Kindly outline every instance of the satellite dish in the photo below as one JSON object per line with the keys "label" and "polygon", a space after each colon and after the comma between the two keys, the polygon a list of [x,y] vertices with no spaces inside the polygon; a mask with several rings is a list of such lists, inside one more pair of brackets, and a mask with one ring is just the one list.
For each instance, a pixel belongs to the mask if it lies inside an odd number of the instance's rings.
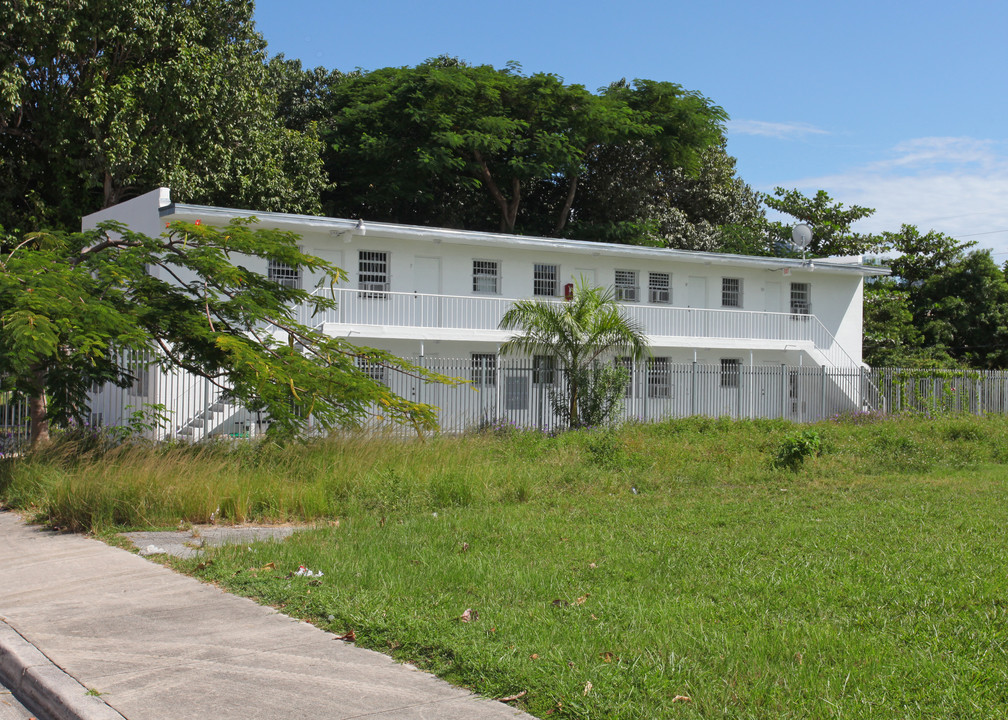
{"label": "satellite dish", "polygon": [[808,224],[800,223],[794,226],[792,233],[792,238],[793,244],[796,249],[804,251],[810,244],[813,236],[811,227]]}

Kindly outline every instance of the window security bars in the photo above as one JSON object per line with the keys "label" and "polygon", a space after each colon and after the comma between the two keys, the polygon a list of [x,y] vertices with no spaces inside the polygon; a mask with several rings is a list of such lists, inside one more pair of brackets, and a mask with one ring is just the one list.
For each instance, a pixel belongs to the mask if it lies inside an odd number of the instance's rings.
{"label": "window security bars", "polygon": [[649,272],[649,302],[659,304],[671,304],[671,299],[670,274],[662,272]]}
{"label": "window security bars", "polygon": [[810,283],[790,283],[790,310],[792,314],[801,315],[810,315]]}
{"label": "window security bars", "polygon": [[543,355],[537,355],[533,357],[532,368],[532,373],[533,383],[537,385],[551,385],[555,383],[556,360],[553,356]]}
{"label": "window security bars", "polygon": [[363,357],[357,357],[356,362],[359,369],[372,380],[387,386],[386,377],[386,368],[384,364],[372,361]]}
{"label": "window security bars", "polygon": [[669,369],[671,365],[670,358],[666,357],[654,357],[649,359],[648,364],[648,397],[653,398],[666,398],[670,396],[671,388]]}
{"label": "window security bars", "polygon": [[300,269],[279,261],[268,260],[268,279],[287,288],[294,289],[302,289],[302,281]]}
{"label": "window security bars", "polygon": [[480,294],[498,294],[499,290],[499,282],[498,265],[497,261],[483,260],[473,260],[473,292]]}
{"label": "window security bars", "polygon": [[721,366],[721,374],[720,379],[722,388],[738,388],[739,386],[741,361],[738,359],[724,358],[720,360]]}
{"label": "window security bars", "polygon": [[637,271],[627,270],[615,270],[615,279],[614,292],[616,301],[637,302],[639,298],[639,286],[637,280],[638,275]]}
{"label": "window security bars", "polygon": [[742,280],[739,278],[722,278],[722,307],[742,308]]}
{"label": "window security bars", "polygon": [[388,297],[382,291],[390,290],[388,259],[388,253],[384,251],[368,251],[360,250],[359,254],[358,277],[360,290],[377,291],[363,294],[362,297],[384,299]]}
{"label": "window security bars", "polygon": [[497,355],[489,353],[473,353],[471,357],[471,382],[478,387],[491,387],[496,385]]}
{"label": "window security bars", "polygon": [[[872,412],[985,413],[1008,414],[1008,371],[869,369],[846,367],[786,366],[777,364],[748,365],[733,357],[711,364],[667,361],[662,358],[651,364],[620,359],[636,379],[630,386],[615,421],[647,421],[694,416],[746,418],[785,418],[798,421],[814,421],[842,414]],[[459,433],[499,424],[550,431],[561,427],[550,400],[550,393],[565,388],[565,370],[554,365],[551,385],[549,364],[534,359],[502,358],[486,353],[458,358],[412,359],[435,373],[474,380],[454,387],[425,382],[422,378],[385,370],[384,381],[393,393],[437,407],[441,433]],[[205,380],[175,368],[164,368],[151,364],[150,397],[138,398],[129,389],[108,384],[89,394],[87,411],[92,423],[123,427],[137,411],[149,412],[152,404],[164,405],[164,412],[151,413],[152,427],[143,433],[150,439],[196,441],[211,437],[250,437],[264,433],[270,422],[265,413],[251,411],[229,400],[225,392]],[[0,455],[17,451],[28,439],[27,401],[0,392]],[[384,425],[374,417],[367,426],[411,436],[412,428]]]}
{"label": "window security bars", "polygon": [[533,293],[536,296],[545,296],[554,297],[558,295],[558,286],[559,266],[546,264],[534,264]]}

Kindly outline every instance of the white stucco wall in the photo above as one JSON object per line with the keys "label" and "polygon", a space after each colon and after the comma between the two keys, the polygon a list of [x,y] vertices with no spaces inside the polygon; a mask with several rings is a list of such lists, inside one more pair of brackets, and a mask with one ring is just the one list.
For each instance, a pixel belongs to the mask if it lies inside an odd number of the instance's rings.
{"label": "white stucco wall", "polygon": [[[170,204],[169,190],[163,188],[83,218],[85,230],[106,219],[115,219],[151,236],[162,232],[168,219],[222,224],[231,218],[256,214],[263,226],[299,233],[303,249],[345,269],[349,278],[346,287],[357,288],[359,251],[387,251],[391,292],[424,292],[471,297],[473,293],[473,260],[490,260],[498,262],[499,298],[531,297],[535,263],[559,265],[559,295],[564,285],[587,273],[596,285],[612,286],[616,270],[636,271],[642,305],[648,305],[648,272],[668,272],[671,276],[671,306],[721,308],[722,277],[742,279],[742,311],[789,313],[791,282],[810,283],[811,310],[855,362],[861,361],[863,271],[852,267],[857,258],[817,261],[813,268],[791,260],[658,250],[651,248],[509,236],[432,228],[414,228],[378,223],[365,223],[364,231],[356,230],[356,221]],[[424,352],[447,356],[489,350],[497,342],[490,338],[467,337],[463,332],[452,340],[425,341],[421,333],[386,327],[376,328],[360,340],[399,353],[417,355],[423,342]],[[762,348],[751,356],[748,347],[727,347],[716,341],[699,338],[685,347],[680,340],[654,352],[677,361],[719,362],[720,358],[735,357],[748,364],[801,363],[802,352]],[[249,258],[248,267],[265,273],[265,262]],[[304,288],[311,288],[318,278],[304,278]]]}

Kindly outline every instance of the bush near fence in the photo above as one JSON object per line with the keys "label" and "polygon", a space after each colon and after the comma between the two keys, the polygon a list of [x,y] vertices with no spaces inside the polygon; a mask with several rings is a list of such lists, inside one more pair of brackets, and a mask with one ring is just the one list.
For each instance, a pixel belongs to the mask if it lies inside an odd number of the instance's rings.
{"label": "bush near fence", "polygon": [[[781,418],[801,422],[812,422],[845,413],[1005,414],[1008,410],[1008,372],[996,370],[882,368],[869,369],[774,365],[672,363],[659,357],[627,366],[632,372],[616,421],[652,421],[693,416],[745,418]],[[553,410],[550,395],[563,388],[563,371],[528,361],[483,355],[466,358],[412,358],[415,362],[439,373],[469,380],[467,384],[452,388],[405,376],[380,373],[375,377],[403,396],[440,407],[442,417],[441,432],[458,433],[494,426],[534,428],[549,432],[564,429]],[[103,389],[92,395],[91,426],[129,428],[153,440],[197,441],[210,437],[251,438],[265,431],[269,419],[229,401],[221,390],[202,379],[178,370],[163,370],[150,364],[132,387]],[[11,453],[29,440],[27,402],[9,395],[0,399],[0,456]],[[383,427],[375,420],[368,427],[408,435],[412,429]]]}

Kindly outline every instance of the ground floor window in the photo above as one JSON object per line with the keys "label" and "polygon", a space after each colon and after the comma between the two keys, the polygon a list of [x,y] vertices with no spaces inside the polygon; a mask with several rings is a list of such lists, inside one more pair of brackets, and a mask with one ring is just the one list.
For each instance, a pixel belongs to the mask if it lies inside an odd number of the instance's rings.
{"label": "ground floor window", "polygon": [[471,381],[475,386],[491,387],[496,385],[497,355],[490,353],[473,353],[471,357]]}
{"label": "ground floor window", "polygon": [[670,380],[671,360],[669,357],[651,357],[648,362],[648,397],[655,398],[668,398],[671,394],[671,384]]}
{"label": "ground floor window", "polygon": [[722,358],[721,361],[720,383],[722,388],[738,388],[739,386],[741,361],[736,358]]}

